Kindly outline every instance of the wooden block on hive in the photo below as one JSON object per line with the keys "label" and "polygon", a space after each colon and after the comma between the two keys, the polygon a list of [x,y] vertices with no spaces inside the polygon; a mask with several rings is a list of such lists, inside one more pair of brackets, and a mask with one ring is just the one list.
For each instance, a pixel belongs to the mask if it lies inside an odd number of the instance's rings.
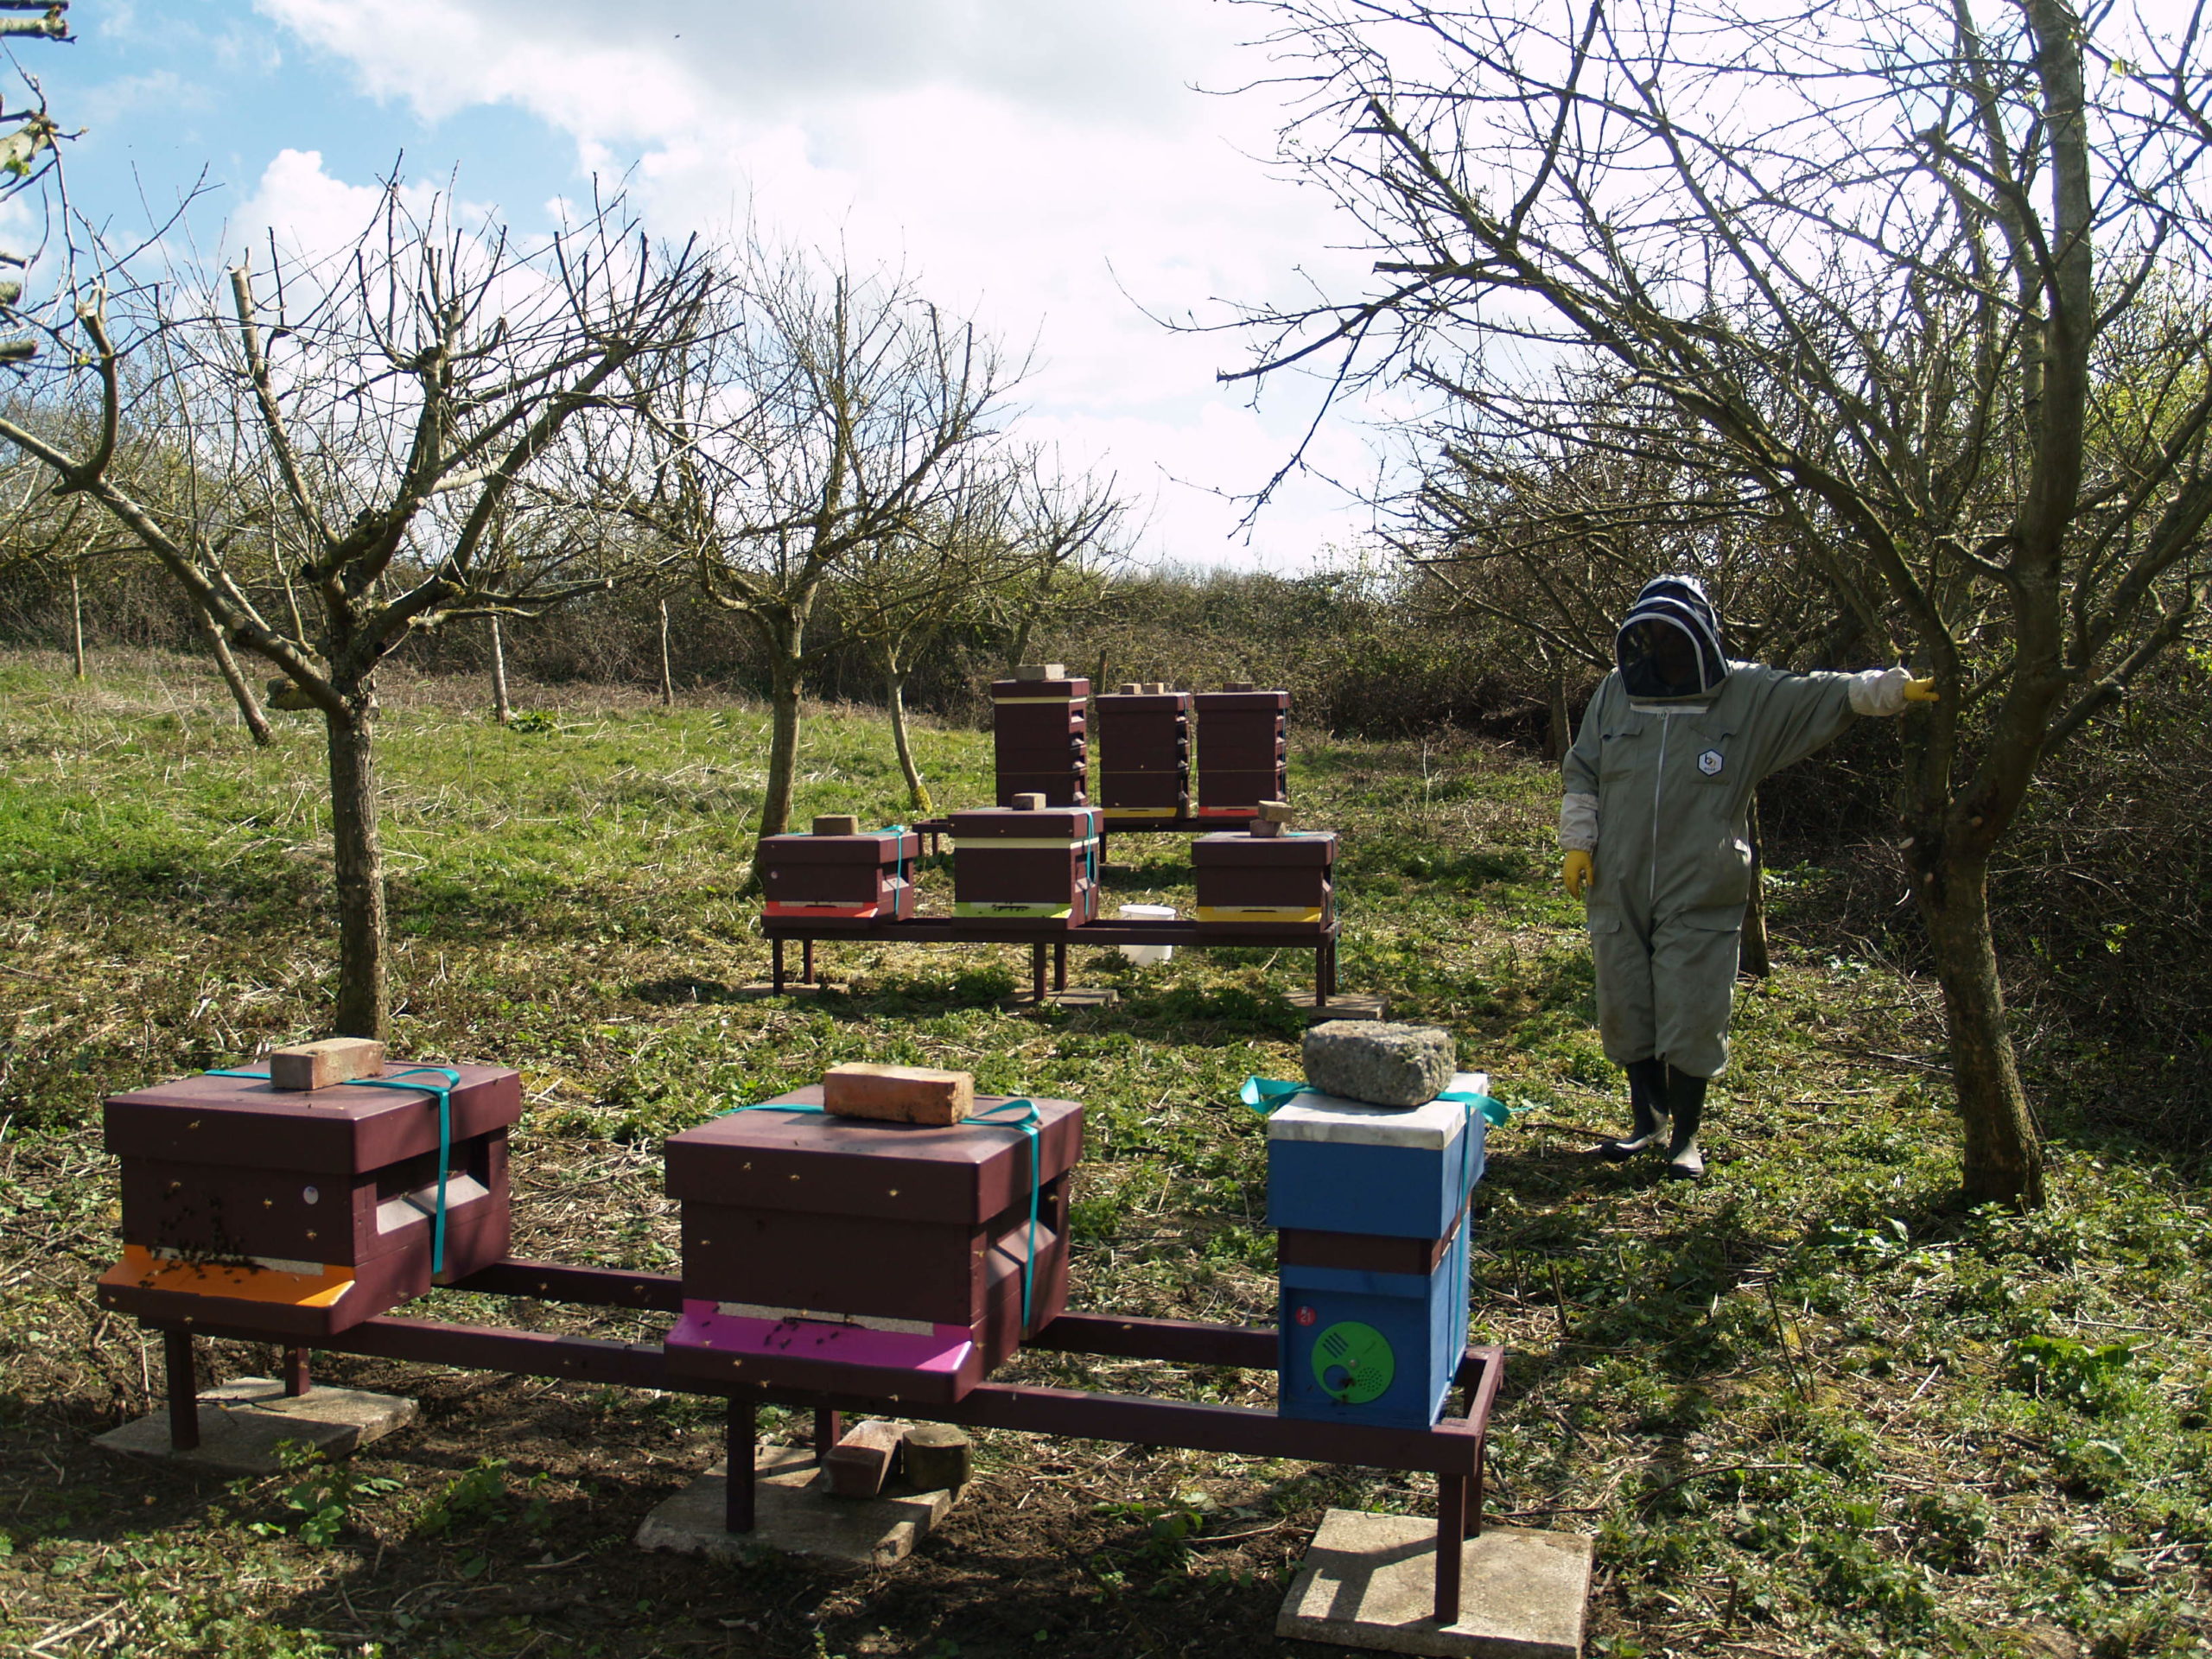
{"label": "wooden block on hive", "polygon": [[905,1433],[904,1425],[885,1420],[872,1420],[857,1424],[823,1456],[822,1464],[831,1496],[866,1499],[878,1497],[892,1471]]}
{"label": "wooden block on hive", "polygon": [[859,834],[859,819],[854,815],[817,815],[812,821],[811,833],[816,836],[853,836]]}
{"label": "wooden block on hive", "polygon": [[1256,814],[1259,820],[1287,826],[1293,820],[1294,810],[1288,802],[1279,800],[1262,800],[1256,804]]}
{"label": "wooden block on hive", "polygon": [[385,1052],[382,1043],[369,1039],[342,1037],[276,1049],[268,1057],[271,1088],[289,1091],[309,1091],[364,1077],[379,1076],[385,1067]]}
{"label": "wooden block on hive", "polygon": [[969,1072],[849,1062],[831,1067],[823,1077],[823,1109],[834,1116],[941,1126],[963,1122],[974,1108],[974,1081]]}

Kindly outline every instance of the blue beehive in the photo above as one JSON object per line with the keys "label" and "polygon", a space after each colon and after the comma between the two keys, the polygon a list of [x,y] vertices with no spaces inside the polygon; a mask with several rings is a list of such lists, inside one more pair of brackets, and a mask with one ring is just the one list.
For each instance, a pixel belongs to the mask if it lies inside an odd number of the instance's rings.
{"label": "blue beehive", "polygon": [[[1469,1196],[1483,1169],[1486,1122],[1471,1103],[1440,1100],[1414,1109],[1378,1108],[1306,1092],[1269,1117],[1269,1224],[1278,1230],[1280,1309],[1279,1410],[1287,1416],[1421,1428],[1434,1423],[1465,1348],[1468,1324],[1469,1230],[1464,1221]],[[1462,1072],[1449,1092],[1485,1093],[1487,1076]]]}

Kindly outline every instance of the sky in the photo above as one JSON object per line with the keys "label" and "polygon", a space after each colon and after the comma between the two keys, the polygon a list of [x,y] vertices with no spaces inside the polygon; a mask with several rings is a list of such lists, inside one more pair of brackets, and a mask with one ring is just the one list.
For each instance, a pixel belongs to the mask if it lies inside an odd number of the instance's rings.
{"label": "sky", "polygon": [[[1347,492],[1319,479],[1294,480],[1248,526],[1246,501],[1293,453],[1308,407],[1297,397],[1218,385],[1215,373],[1248,360],[1241,336],[1173,333],[1155,315],[1227,316],[1227,303],[1291,298],[1313,277],[1344,292],[1366,268],[1325,200],[1268,169],[1282,110],[1255,35],[1264,17],[1217,0],[73,0],[73,45],[19,44],[16,61],[40,77],[61,124],[86,129],[65,157],[78,208],[135,227],[202,183],[192,215],[195,241],[232,257],[268,236],[308,249],[337,245],[366,221],[378,181],[399,164],[410,180],[444,181],[524,232],[550,229],[560,202],[623,176],[654,230],[673,235],[752,223],[769,239],[841,251],[855,268],[901,268],[923,291],[1034,359],[1016,432],[1056,448],[1067,467],[1112,474],[1147,514],[1141,556],[1294,570],[1342,559],[1362,543],[1369,515]],[[1373,475],[1368,432],[1337,416],[1310,452],[1319,471],[1355,482]]]}

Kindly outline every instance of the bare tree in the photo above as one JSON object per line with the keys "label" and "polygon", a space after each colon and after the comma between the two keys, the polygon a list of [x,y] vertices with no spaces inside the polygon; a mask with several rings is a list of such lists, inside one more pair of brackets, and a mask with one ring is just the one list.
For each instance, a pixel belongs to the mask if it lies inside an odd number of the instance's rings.
{"label": "bare tree", "polygon": [[1032,635],[1039,626],[1096,602],[1099,579],[1139,528],[1131,504],[1119,493],[1116,476],[1066,473],[1053,454],[1033,448],[1011,474],[1012,488],[1007,508],[1009,534],[1020,555],[1019,566],[987,594],[1007,645],[1006,665],[1009,671],[1028,659]]}
{"label": "bare tree", "polygon": [[[599,424],[652,385],[651,363],[691,325],[702,279],[687,251],[658,257],[610,203],[537,244],[466,219],[446,196],[417,197],[393,181],[360,238],[334,255],[281,257],[260,291],[243,264],[223,276],[113,265],[75,300],[76,363],[56,371],[43,408],[0,419],[0,437],[51,469],[58,493],[91,500],[146,549],[232,643],[272,664],[289,682],[289,698],[321,712],[327,740],[340,953],[335,1030],[381,1037],[388,1019],[385,869],[378,830],[374,740],[378,665],[416,632],[486,613],[526,613],[610,585],[623,542],[584,530],[531,543],[491,533],[518,486],[569,461]],[[315,615],[308,625],[269,614],[241,573],[270,545],[270,513]],[[189,468],[191,487],[167,493],[141,476],[125,433],[149,433]],[[89,441],[72,437],[69,398],[82,393],[98,410]]]}
{"label": "bare tree", "polygon": [[1985,873],[2048,753],[2111,704],[2182,632],[2205,595],[2212,318],[2206,283],[2209,118],[2197,11],[2175,43],[2122,35],[2110,10],[2085,17],[2063,0],[1835,0],[1816,7],[1749,0],[1555,9],[1530,0],[1434,7],[1411,0],[1264,0],[1312,99],[1287,154],[1368,226],[1382,281],[1344,302],[1262,317],[1262,375],[1300,365],[1335,393],[1378,378],[1431,388],[1476,429],[1510,434],[1538,424],[1548,365],[1602,360],[1660,395],[1700,435],[1702,464],[1794,523],[1799,555],[1849,603],[1872,648],[1910,655],[1936,675],[1943,701],[1910,733],[1899,797],[1912,884],[1947,1004],[1969,1199],[2039,1203],[2044,1161],[2015,1060],[1986,910]]}
{"label": "bare tree", "polygon": [[973,324],[948,318],[899,276],[856,276],[845,268],[749,245],[728,254],[709,301],[711,315],[677,373],[660,378],[650,400],[653,414],[622,466],[602,474],[633,519],[693,568],[707,600],[747,620],[763,645],[770,672],[772,732],[760,834],[782,834],[790,821],[810,625],[827,584],[844,568],[889,540],[914,534],[948,506],[969,457],[991,443],[1003,399],[1017,375]]}
{"label": "bare tree", "polygon": [[1024,552],[1009,534],[1007,510],[1014,482],[1002,468],[986,461],[963,468],[936,509],[912,527],[872,543],[843,563],[828,592],[842,634],[864,645],[882,674],[893,746],[913,810],[925,814],[936,808],[913,754],[905,689],[925,653],[965,626],[982,620],[993,596],[1028,575]]}

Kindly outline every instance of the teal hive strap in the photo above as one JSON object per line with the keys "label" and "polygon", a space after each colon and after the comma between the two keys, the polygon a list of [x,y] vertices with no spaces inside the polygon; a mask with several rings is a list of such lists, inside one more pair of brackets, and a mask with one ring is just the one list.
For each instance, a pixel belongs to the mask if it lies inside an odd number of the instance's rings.
{"label": "teal hive strap", "polygon": [[906,828],[903,823],[893,823],[872,833],[878,835],[890,834],[895,837],[894,845],[897,850],[897,880],[903,883],[906,879],[904,842]]}
{"label": "teal hive strap", "polygon": [[[964,1118],[963,1124],[991,1128],[1017,1128],[1026,1134],[1030,1151],[1030,1185],[1027,1245],[1022,1268],[1021,1329],[1026,1332],[1032,1320],[1036,1243],[1040,1198],[1039,1116],[1033,1102],[1026,1097],[1010,1099]],[[806,1115],[830,1115],[823,1106],[793,1103],[756,1103],[735,1106],[720,1116],[765,1109]],[[1022,1116],[1001,1120],[1002,1115],[1017,1111]]]}
{"label": "teal hive strap", "polygon": [[1307,1088],[1304,1083],[1270,1079],[1252,1076],[1248,1077],[1239,1090],[1239,1100],[1265,1118]]}
{"label": "teal hive strap", "polygon": [[[435,1096],[439,1109],[439,1158],[433,1234],[433,1275],[443,1273],[448,1211],[448,1168],[451,1141],[451,1092],[461,1084],[457,1069],[420,1064],[403,1068],[390,1077],[347,1079],[347,1086],[392,1089]],[[204,1075],[270,1080],[269,1072],[217,1069]],[[432,1072],[445,1079],[442,1084],[410,1083],[401,1079]]]}

